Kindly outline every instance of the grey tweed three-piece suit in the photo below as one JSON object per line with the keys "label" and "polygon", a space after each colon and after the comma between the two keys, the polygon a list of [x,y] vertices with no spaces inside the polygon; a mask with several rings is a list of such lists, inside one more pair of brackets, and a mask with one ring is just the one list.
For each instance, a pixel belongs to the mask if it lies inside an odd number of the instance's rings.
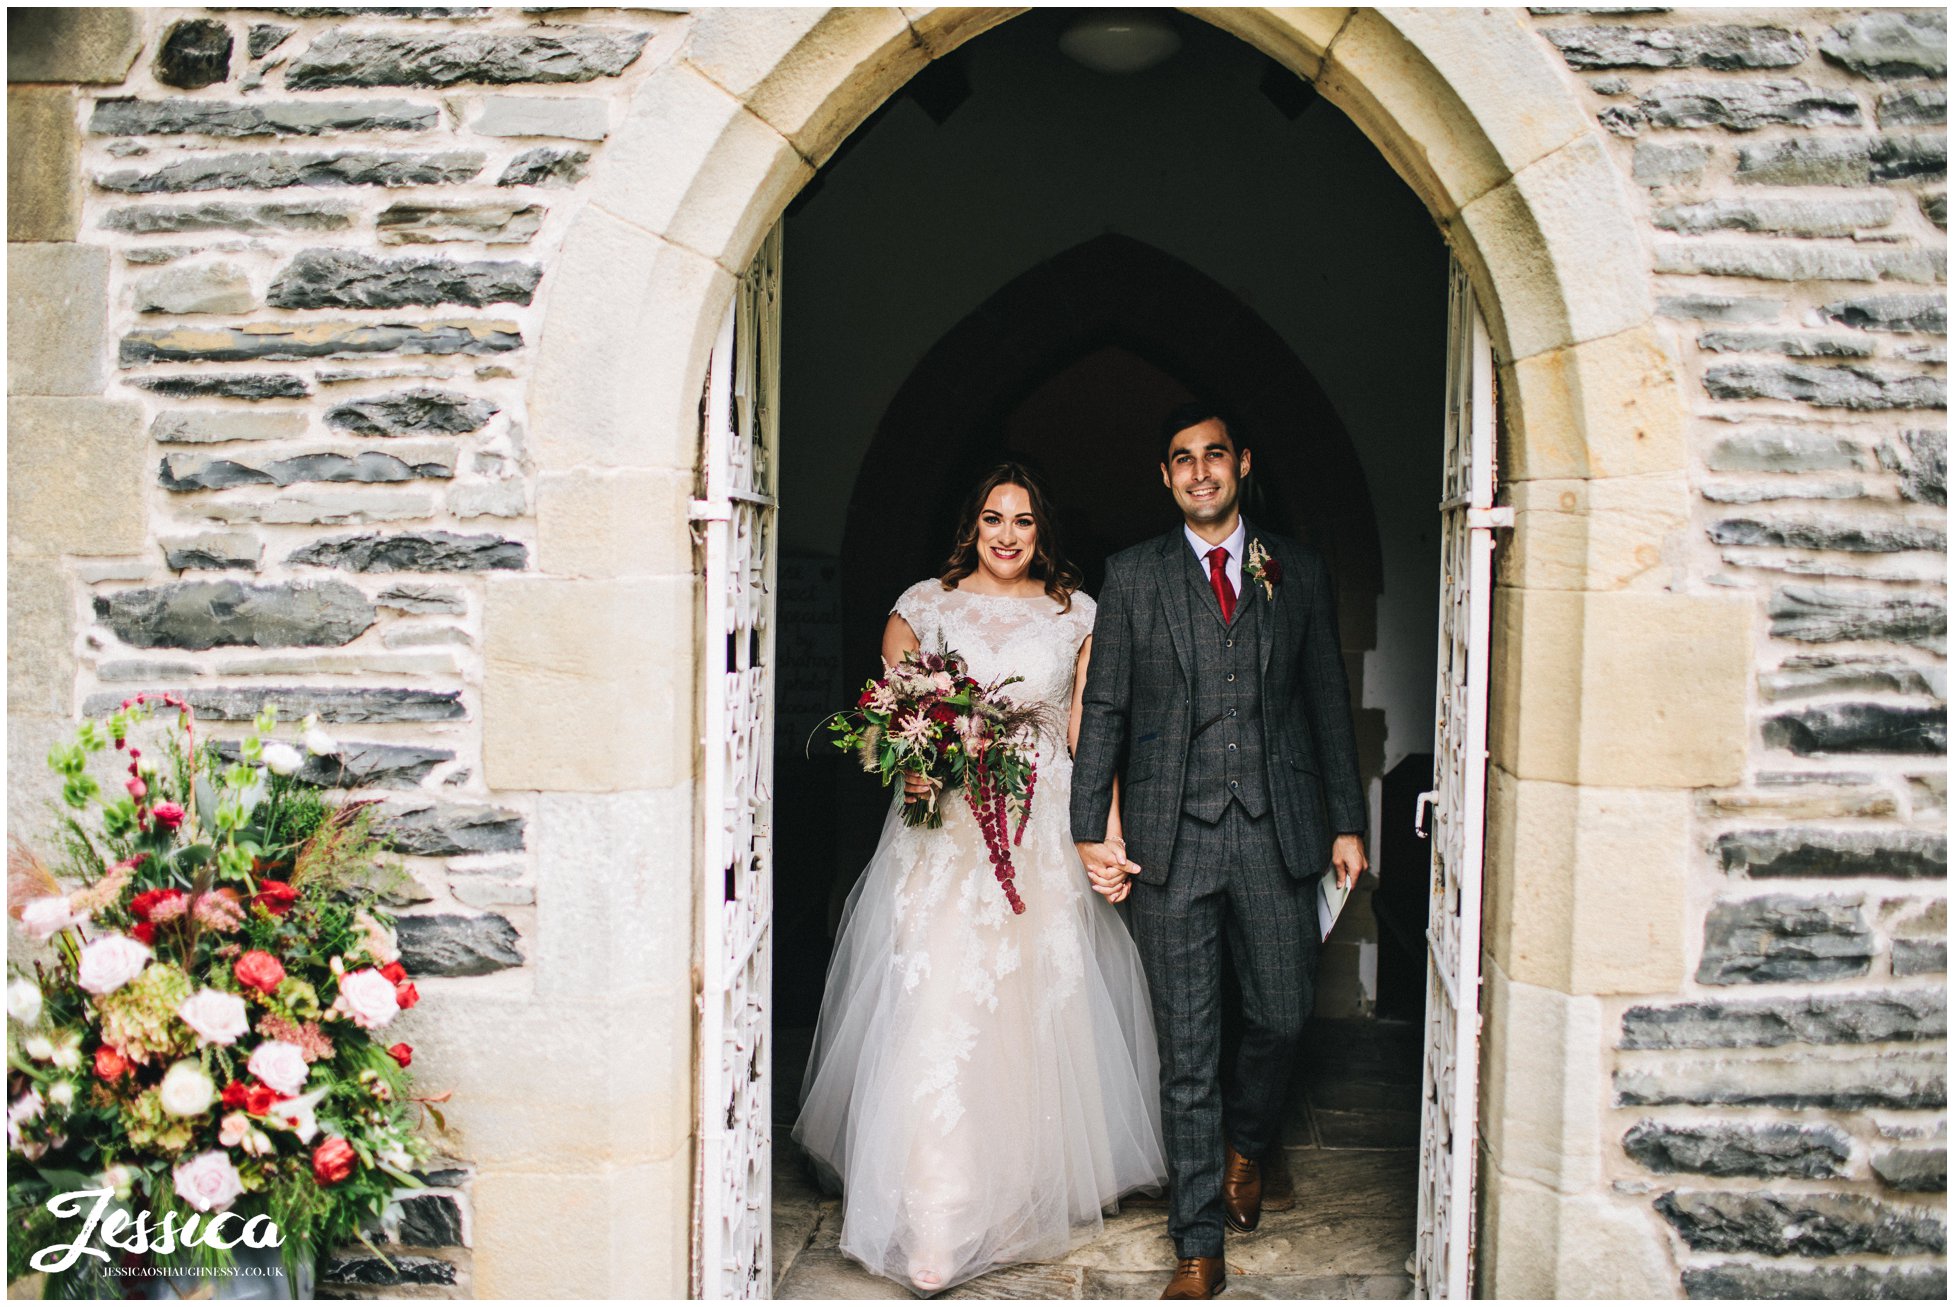
{"label": "grey tweed three-piece suit", "polygon": [[[1336,834],[1363,831],[1366,816],[1329,574],[1320,554],[1306,545],[1257,531],[1251,522],[1243,538],[1262,543],[1282,572],[1271,598],[1245,573],[1231,622],[1225,622],[1210,580],[1181,529],[1112,556],[1098,606],[1074,770],[1070,820],[1075,840],[1103,840],[1116,773],[1128,859],[1142,868],[1132,892],[1130,920],[1148,979],[1161,1055],[1162,1103],[1171,1186],[1169,1229],[1181,1257],[1221,1255],[1223,1119],[1237,1152],[1258,1159],[1276,1144],[1282,1103],[1298,1037],[1311,1009],[1318,936],[1313,890]],[[1219,1082],[1223,934],[1243,992],[1244,1034],[1226,1104]]]}

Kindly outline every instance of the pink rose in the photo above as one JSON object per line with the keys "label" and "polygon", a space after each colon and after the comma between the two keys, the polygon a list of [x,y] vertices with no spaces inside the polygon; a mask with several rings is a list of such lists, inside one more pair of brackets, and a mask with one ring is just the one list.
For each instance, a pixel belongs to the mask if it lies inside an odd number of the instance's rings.
{"label": "pink rose", "polygon": [[156,804],[152,810],[153,818],[168,831],[176,831],[186,817],[186,811],[182,805],[169,802]]}
{"label": "pink rose", "polygon": [[176,1015],[197,1034],[200,1044],[230,1045],[250,1028],[245,1003],[240,996],[205,987],[179,1005]]}
{"label": "pink rose", "polygon": [[340,993],[333,1007],[343,1012],[363,1029],[374,1029],[384,1026],[393,1020],[400,1008],[396,984],[374,968],[364,968],[346,974],[340,982]]}
{"label": "pink rose", "polygon": [[92,994],[103,995],[114,992],[137,977],[147,966],[152,956],[150,949],[123,934],[109,934],[98,938],[81,949],[76,983]]}
{"label": "pink rose", "polygon": [[50,896],[30,901],[24,908],[20,917],[24,930],[36,940],[45,941],[63,929],[88,924],[88,913],[78,913],[71,910],[65,896]]}
{"label": "pink rose", "polygon": [[225,1152],[212,1149],[177,1166],[173,1171],[175,1192],[187,1203],[201,1213],[227,1209],[243,1192],[241,1177]]}
{"label": "pink rose", "polygon": [[247,1069],[268,1087],[283,1095],[294,1095],[303,1087],[310,1070],[298,1045],[281,1041],[271,1040],[260,1044],[252,1053],[247,1063]]}

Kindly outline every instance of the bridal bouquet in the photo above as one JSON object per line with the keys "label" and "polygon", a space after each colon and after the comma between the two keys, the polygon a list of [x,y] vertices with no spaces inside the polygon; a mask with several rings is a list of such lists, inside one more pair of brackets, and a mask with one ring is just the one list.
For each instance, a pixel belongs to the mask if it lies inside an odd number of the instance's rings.
{"label": "bridal bouquet", "polygon": [[983,834],[995,874],[1014,913],[1023,913],[1024,905],[1016,889],[1010,847],[1020,841],[1030,815],[1037,779],[1035,737],[1047,716],[1041,707],[1016,704],[1000,692],[1023,678],[1009,677],[984,686],[970,676],[964,659],[952,651],[914,652],[865,687],[854,708],[829,720],[837,748],[857,754],[865,771],[878,772],[885,787],[909,771],[925,776],[932,786],[926,800],[905,804],[902,819],[911,826],[939,827],[943,819],[937,797],[942,790],[961,788]]}
{"label": "bridal bouquet", "polygon": [[[414,1051],[405,1043],[383,1044],[387,1025],[419,1000],[378,899],[401,873],[384,855],[367,803],[333,804],[297,774],[308,760],[295,744],[271,739],[277,715],[269,709],[240,747],[198,741],[192,711],[178,696],[138,696],[51,751],[64,809],[49,862],[17,841],[9,857],[9,911],[53,955],[8,981],[9,1278],[45,1269],[53,1296],[121,1288],[102,1275],[108,1254],[80,1246],[75,1230],[93,1209],[104,1238],[165,1268],[212,1268],[231,1264],[230,1246],[277,1247],[290,1274],[307,1255],[360,1235],[429,1153],[414,1119],[430,1100],[413,1098],[406,1072]],[[307,752],[330,757],[338,746],[309,722],[300,743]],[[155,702],[174,712],[174,724],[151,723]]]}

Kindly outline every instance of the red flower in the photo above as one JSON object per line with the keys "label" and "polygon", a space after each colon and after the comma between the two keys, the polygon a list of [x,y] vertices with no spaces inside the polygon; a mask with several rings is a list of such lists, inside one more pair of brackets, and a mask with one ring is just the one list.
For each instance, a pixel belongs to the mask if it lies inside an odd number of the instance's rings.
{"label": "red flower", "polygon": [[221,1095],[221,1103],[224,1108],[231,1110],[246,1106],[249,1088],[242,1082],[232,1081],[225,1086]]}
{"label": "red flower", "polygon": [[403,1042],[390,1047],[385,1051],[404,1069],[411,1065],[413,1053],[412,1047]]}
{"label": "red flower", "polygon": [[244,1106],[248,1114],[255,1116],[266,1116],[276,1104],[285,1100],[283,1096],[260,1082],[252,1081],[245,1088]]}
{"label": "red flower", "polygon": [[133,1072],[134,1064],[112,1045],[104,1044],[97,1048],[94,1059],[94,1070],[98,1078],[111,1084]]}
{"label": "red flower", "polygon": [[134,776],[126,783],[126,787],[131,797],[137,800],[143,799],[147,793],[147,784],[138,776]]}
{"label": "red flower", "polygon": [[393,961],[380,968],[380,974],[388,980],[398,986],[408,980],[408,975],[403,965],[397,961]]}
{"label": "red flower", "polygon": [[234,975],[241,984],[268,995],[275,991],[285,977],[285,969],[277,958],[262,950],[252,950],[239,957],[234,965]]}
{"label": "red flower", "polygon": [[133,937],[145,945],[153,945],[157,931],[156,925],[145,920],[135,925],[130,932]]}
{"label": "red flower", "polygon": [[283,916],[292,906],[298,897],[298,890],[286,882],[266,879],[259,882],[259,891],[252,902],[272,916]]}
{"label": "red flower", "polygon": [[322,1186],[332,1185],[344,1180],[352,1173],[356,1160],[354,1149],[345,1139],[333,1135],[322,1141],[315,1151],[312,1160],[312,1168],[315,1179]]}
{"label": "red flower", "polygon": [[129,905],[130,914],[139,922],[148,922],[156,907],[167,902],[186,897],[182,890],[170,888],[147,890],[134,896]]}
{"label": "red flower", "polygon": [[152,814],[156,821],[167,830],[175,832],[187,816],[186,811],[180,804],[165,802],[154,806]]}
{"label": "red flower", "polygon": [[1283,577],[1283,569],[1279,560],[1271,556],[1262,565],[1263,574],[1272,586],[1281,584]]}
{"label": "red flower", "polygon": [[416,986],[411,982],[403,982],[396,986],[396,999],[398,1007],[403,1011],[413,1007],[419,1002],[419,996]]}
{"label": "red flower", "polygon": [[956,719],[958,714],[955,710],[939,702],[929,710],[929,717],[934,721],[946,724],[953,723]]}

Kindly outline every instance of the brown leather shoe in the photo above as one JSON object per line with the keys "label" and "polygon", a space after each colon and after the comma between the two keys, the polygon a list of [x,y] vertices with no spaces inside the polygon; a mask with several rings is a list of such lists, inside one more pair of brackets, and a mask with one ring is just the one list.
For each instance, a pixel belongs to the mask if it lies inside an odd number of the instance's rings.
{"label": "brown leather shoe", "polygon": [[1251,1233],[1257,1228],[1261,1214],[1262,1196],[1262,1181],[1259,1163],[1241,1156],[1231,1145],[1226,1145],[1225,1166],[1221,1189],[1221,1197],[1226,1221],[1230,1228],[1242,1233]]}
{"label": "brown leather shoe", "polygon": [[1225,1261],[1220,1257],[1190,1257],[1180,1259],[1175,1274],[1161,1295],[1161,1299],[1211,1299],[1222,1292],[1226,1284]]}

